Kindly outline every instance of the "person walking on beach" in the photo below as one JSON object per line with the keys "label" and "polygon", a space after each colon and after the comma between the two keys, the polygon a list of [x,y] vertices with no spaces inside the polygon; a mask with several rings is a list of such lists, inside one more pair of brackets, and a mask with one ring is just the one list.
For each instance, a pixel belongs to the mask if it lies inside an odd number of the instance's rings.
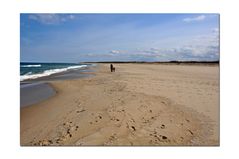
{"label": "person walking on beach", "polygon": [[110,64],[110,66],[111,72],[115,72],[115,67],[112,66],[114,65]]}
{"label": "person walking on beach", "polygon": [[114,65],[110,64],[110,69],[112,73],[113,70],[113,66]]}

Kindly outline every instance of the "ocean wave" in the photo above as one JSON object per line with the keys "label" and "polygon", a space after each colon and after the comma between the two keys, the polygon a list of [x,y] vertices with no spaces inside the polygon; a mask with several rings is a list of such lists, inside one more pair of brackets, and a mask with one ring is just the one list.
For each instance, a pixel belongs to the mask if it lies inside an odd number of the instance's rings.
{"label": "ocean wave", "polygon": [[31,75],[32,73],[33,72],[28,72],[24,75]]}
{"label": "ocean wave", "polygon": [[21,67],[41,67],[41,65],[39,64],[35,65],[21,65]]}
{"label": "ocean wave", "polygon": [[21,75],[20,77],[20,81],[22,81],[30,79],[34,79],[47,76],[57,73],[63,72],[68,70],[77,69],[85,67],[87,67],[87,65],[83,65],[79,66],[71,66],[66,68],[56,69],[47,70],[42,73],[34,74],[29,74]]}

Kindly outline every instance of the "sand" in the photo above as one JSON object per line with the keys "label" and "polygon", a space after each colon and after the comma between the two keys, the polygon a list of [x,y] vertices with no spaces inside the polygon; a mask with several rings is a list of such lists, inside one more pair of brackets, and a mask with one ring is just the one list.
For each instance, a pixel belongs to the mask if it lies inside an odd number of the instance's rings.
{"label": "sand", "polygon": [[25,146],[36,145],[36,146],[65,145],[118,145],[122,146],[135,145],[178,145],[182,146],[191,145],[195,145],[212,146],[219,145],[219,65],[177,65],[155,64],[113,64],[116,68],[116,72],[110,73],[108,64],[98,64],[96,71],[90,73],[96,75],[87,78],[48,82],[56,91],[56,95],[40,103],[27,107],[21,108],[20,113],[20,144]]}
{"label": "sand", "polygon": [[54,95],[55,93],[54,89],[51,87],[46,83],[38,82],[33,82],[35,83],[31,83],[21,84],[20,87],[20,107],[23,107],[31,105],[47,99],[48,98]]}

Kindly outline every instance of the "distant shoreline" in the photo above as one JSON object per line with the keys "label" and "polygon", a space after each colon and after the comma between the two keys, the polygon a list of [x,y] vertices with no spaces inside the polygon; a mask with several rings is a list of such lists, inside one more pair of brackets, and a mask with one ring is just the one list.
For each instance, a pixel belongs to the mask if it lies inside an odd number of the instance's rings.
{"label": "distant shoreline", "polygon": [[145,64],[143,63],[148,64],[190,64],[188,65],[193,64],[218,64],[221,62],[217,61],[157,61],[153,62],[141,61],[103,61],[95,62],[91,61],[93,62],[80,62],[83,63],[90,63],[88,64],[95,63],[101,63],[105,64],[112,63],[127,64]]}

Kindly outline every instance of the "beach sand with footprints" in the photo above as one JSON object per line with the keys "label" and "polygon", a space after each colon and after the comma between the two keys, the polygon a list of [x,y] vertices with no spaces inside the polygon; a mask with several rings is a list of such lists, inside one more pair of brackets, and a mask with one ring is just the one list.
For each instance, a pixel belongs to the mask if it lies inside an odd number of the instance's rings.
{"label": "beach sand with footprints", "polygon": [[20,145],[25,146],[35,145],[38,146],[65,145],[69,146],[80,145],[114,145],[126,146],[135,145],[139,146],[144,145],[219,145],[219,66],[216,64],[211,65],[155,64],[113,64],[116,68],[116,72],[110,72],[109,64],[98,64],[94,72],[89,73],[96,75],[86,78],[69,80],[53,81],[48,83],[56,90],[56,95],[46,100],[28,107],[21,108],[20,113]]}

